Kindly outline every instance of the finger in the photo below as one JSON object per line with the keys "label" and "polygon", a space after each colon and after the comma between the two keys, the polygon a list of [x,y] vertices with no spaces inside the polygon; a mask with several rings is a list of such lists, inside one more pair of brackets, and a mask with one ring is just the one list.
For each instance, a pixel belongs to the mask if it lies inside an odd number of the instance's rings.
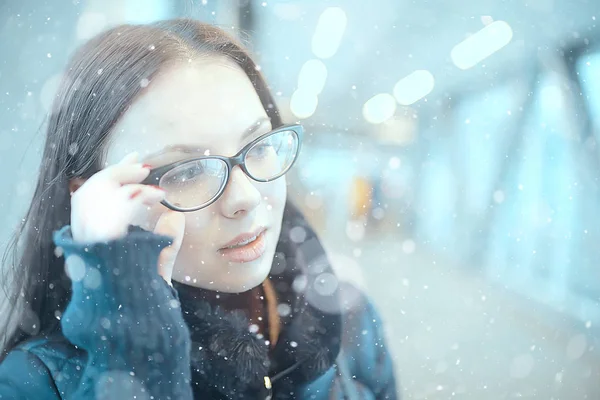
{"label": "finger", "polygon": [[135,217],[146,214],[145,211],[148,211],[149,207],[153,207],[159,205],[165,198],[165,191],[163,190],[154,188],[150,186],[142,185],[142,187],[138,189],[132,189],[129,193],[125,193],[127,203],[131,210],[132,215]]}
{"label": "finger", "polygon": [[139,153],[137,152],[132,152],[125,156],[118,164],[125,165],[138,163],[139,161]]}
{"label": "finger", "polygon": [[121,196],[128,200],[134,200],[133,204],[137,204],[154,205],[165,199],[166,192],[162,189],[155,186],[140,184],[128,184],[119,189]]}
{"label": "finger", "polygon": [[150,168],[144,164],[137,163],[135,164],[116,164],[108,167],[97,174],[98,175],[116,182],[122,185],[140,183],[150,174]]}
{"label": "finger", "polygon": [[183,240],[185,229],[185,217],[183,213],[172,211],[166,211],[159,219],[154,231],[157,234],[168,236],[173,238],[173,243],[168,247],[163,250],[159,256],[158,267],[158,272],[171,286],[171,278],[175,262]]}

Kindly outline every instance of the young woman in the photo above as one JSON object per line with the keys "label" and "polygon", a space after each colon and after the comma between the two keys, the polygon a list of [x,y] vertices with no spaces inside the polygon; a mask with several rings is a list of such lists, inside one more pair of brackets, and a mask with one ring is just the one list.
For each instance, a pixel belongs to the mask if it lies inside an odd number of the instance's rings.
{"label": "young woman", "polygon": [[0,369],[0,399],[397,399],[392,363],[383,340],[381,323],[372,305],[365,299],[345,303],[344,298],[356,298],[357,292],[337,281],[316,236],[293,205],[287,203],[285,175],[299,154],[303,131],[300,125],[284,125],[266,84],[248,53],[222,30],[193,20],[172,20],[144,26],[123,25],[107,31],[83,46],[70,61],[51,113],[38,183],[25,222],[15,239],[10,284],[12,319],[20,328],[8,336]]}

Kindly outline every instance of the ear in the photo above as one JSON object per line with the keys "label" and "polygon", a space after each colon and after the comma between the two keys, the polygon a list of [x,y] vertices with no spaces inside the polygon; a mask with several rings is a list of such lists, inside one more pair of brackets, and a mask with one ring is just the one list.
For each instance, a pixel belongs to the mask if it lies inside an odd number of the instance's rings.
{"label": "ear", "polygon": [[74,178],[69,181],[69,191],[71,195],[77,191],[86,181],[86,179],[82,178]]}

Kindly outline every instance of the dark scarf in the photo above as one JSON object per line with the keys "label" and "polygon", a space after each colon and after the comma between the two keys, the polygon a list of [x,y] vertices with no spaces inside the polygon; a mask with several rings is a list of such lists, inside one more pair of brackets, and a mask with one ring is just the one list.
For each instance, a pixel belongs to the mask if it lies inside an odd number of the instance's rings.
{"label": "dark scarf", "polygon": [[264,339],[250,332],[247,316],[242,311],[226,311],[221,307],[212,305],[206,299],[206,291],[176,282],[172,282],[179,294],[184,318],[190,329],[192,341],[192,377],[195,396],[208,399],[252,399],[265,398],[265,375],[271,378],[274,388],[274,399],[294,398],[294,392],[301,386],[319,377],[333,365],[341,347],[341,322],[338,283],[318,238],[299,211],[288,202],[285,209],[281,233],[269,278],[273,284],[281,308],[291,310],[289,314],[281,316],[281,332],[276,345],[270,350]]}

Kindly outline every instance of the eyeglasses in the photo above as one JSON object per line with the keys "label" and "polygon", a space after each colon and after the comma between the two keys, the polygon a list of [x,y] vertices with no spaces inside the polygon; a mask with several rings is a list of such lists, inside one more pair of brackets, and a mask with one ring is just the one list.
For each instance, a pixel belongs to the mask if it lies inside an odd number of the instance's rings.
{"label": "eyeglasses", "polygon": [[286,125],[259,137],[247,145],[233,157],[215,156],[204,156],[180,161],[151,170],[150,175],[141,183],[146,184],[157,185],[166,191],[166,197],[162,204],[174,211],[185,212],[195,211],[207,207],[218,199],[224,191],[235,166],[239,165],[246,175],[257,182],[270,182],[282,176],[289,171],[296,160],[300,150],[303,133],[303,127],[299,125]]}

